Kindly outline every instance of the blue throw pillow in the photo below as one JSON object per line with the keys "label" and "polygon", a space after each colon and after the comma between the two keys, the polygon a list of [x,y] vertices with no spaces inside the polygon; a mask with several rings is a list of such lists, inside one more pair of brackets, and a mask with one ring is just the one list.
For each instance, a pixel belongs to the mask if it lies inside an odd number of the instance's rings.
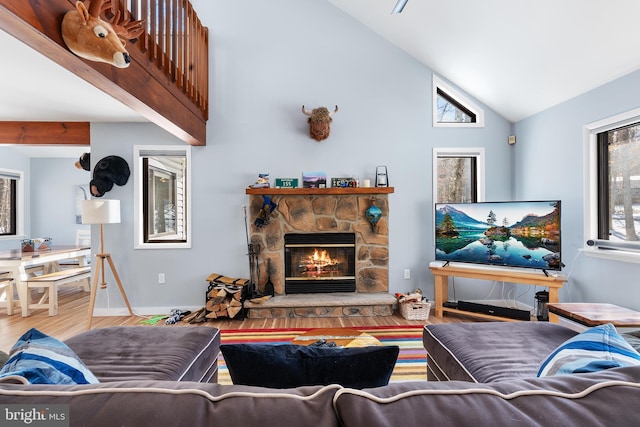
{"label": "blue throw pillow", "polygon": [[594,372],[617,367],[640,365],[640,354],[618,333],[612,323],[591,328],[571,338],[557,348],[542,364],[538,372],[538,377],[577,373]]}
{"label": "blue throw pillow", "polygon": [[399,346],[376,346],[345,348],[333,347],[311,347],[288,344],[227,344],[220,347],[232,380],[234,384],[279,388],[294,388],[299,386],[339,384],[345,387],[361,389],[387,385],[396,362],[399,351]]}
{"label": "blue throw pillow", "polygon": [[89,384],[98,383],[99,381],[73,351],[64,343],[33,328],[20,337],[9,353],[9,358],[0,370],[0,382],[3,378],[12,377],[21,377],[32,384]]}

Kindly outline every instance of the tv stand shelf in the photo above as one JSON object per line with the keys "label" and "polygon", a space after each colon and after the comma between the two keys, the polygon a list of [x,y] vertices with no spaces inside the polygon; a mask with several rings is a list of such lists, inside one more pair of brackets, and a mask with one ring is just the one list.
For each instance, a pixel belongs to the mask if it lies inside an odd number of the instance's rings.
{"label": "tv stand shelf", "polygon": [[[444,312],[450,312],[494,320],[515,321],[514,319],[460,310],[443,306],[444,302],[448,300],[448,277],[455,277],[469,278],[482,280],[497,281],[547,287],[549,294],[549,303],[558,303],[558,296],[559,290],[568,279],[563,275],[557,274],[547,276],[541,272],[524,272],[516,270],[512,271],[505,269],[487,267],[483,268],[479,267],[458,266],[450,264],[444,266],[429,266],[434,276],[435,294],[435,316],[439,318],[443,317]],[[558,315],[549,312],[549,322],[558,323]]]}

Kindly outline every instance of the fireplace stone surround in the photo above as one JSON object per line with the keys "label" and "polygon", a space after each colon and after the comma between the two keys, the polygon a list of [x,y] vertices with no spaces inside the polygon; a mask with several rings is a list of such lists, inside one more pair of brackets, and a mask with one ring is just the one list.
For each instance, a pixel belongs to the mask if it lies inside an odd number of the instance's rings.
{"label": "fireplace stone surround", "polygon": [[[245,190],[250,197],[249,211],[250,243],[259,251],[256,282],[260,293],[269,279],[274,286],[275,296],[269,300],[258,304],[245,301],[250,318],[293,317],[326,317],[391,315],[395,298],[389,294],[389,240],[388,217],[389,213],[388,194],[393,193],[393,187],[369,188],[317,188],[274,189],[268,188]],[[347,293],[285,294],[284,271],[284,235],[290,233],[315,233],[354,233],[356,242],[356,291]],[[253,224],[264,203],[263,195],[269,195],[277,206],[266,225],[259,227]],[[374,230],[364,215],[373,198],[383,214]]]}

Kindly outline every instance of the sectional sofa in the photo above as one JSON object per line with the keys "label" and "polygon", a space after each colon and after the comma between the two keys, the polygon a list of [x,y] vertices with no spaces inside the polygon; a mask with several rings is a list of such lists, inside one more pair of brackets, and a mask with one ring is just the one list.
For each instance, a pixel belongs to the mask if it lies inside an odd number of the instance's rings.
{"label": "sectional sofa", "polygon": [[[527,322],[516,328],[529,340],[515,345],[516,332],[505,330],[513,328],[490,323],[464,324],[478,327],[451,327],[456,324],[426,326],[424,334],[425,345],[430,352],[429,362],[437,365],[442,380],[459,375],[464,377],[445,381],[421,381],[394,383],[381,387],[359,390],[334,385],[276,389],[211,383],[215,377],[213,365],[219,343],[219,331],[208,327],[143,328],[134,330],[109,328],[79,335],[66,342],[98,377],[100,384],[66,385],[31,385],[0,383],[0,404],[40,405],[69,404],[70,425],[75,426],[198,426],[202,425],[249,426],[501,426],[602,425],[631,426],[640,425],[640,411],[636,410],[640,397],[640,366],[614,368],[592,373],[537,378],[529,369],[540,364],[538,351],[545,351],[575,332],[545,327],[533,327],[537,332],[525,332],[526,326],[541,323]],[[154,347],[156,352],[144,350],[146,346]],[[519,363],[514,355],[516,347],[520,359]],[[166,337],[167,330],[177,335]]]}

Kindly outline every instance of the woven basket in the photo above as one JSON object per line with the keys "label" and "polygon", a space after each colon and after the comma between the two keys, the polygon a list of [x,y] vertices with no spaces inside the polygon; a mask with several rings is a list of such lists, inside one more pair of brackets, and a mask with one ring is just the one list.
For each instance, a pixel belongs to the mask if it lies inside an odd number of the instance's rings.
{"label": "woven basket", "polygon": [[401,314],[405,319],[410,320],[428,320],[429,314],[431,307],[431,302],[407,302],[405,303],[400,303],[399,305]]}

